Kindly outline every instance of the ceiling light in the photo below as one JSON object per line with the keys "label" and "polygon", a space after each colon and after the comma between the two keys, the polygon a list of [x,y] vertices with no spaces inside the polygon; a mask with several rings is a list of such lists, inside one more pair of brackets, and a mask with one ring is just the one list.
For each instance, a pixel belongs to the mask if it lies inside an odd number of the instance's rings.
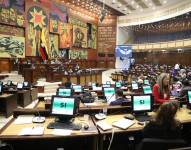
{"label": "ceiling light", "polygon": [[131,4],[134,5],[136,3],[133,1],[131,1]]}
{"label": "ceiling light", "polygon": [[112,0],[112,4],[115,4],[116,2],[116,0]]}
{"label": "ceiling light", "polygon": [[166,4],[168,2],[165,0],[163,2],[163,4]]}
{"label": "ceiling light", "polygon": [[155,8],[157,7],[152,7],[153,10],[157,9]]}

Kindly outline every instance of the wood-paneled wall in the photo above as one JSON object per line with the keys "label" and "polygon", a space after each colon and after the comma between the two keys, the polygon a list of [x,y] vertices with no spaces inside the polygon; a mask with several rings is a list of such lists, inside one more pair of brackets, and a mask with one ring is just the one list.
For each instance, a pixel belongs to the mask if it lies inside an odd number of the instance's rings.
{"label": "wood-paneled wall", "polygon": [[140,64],[144,63],[148,63],[161,64],[173,65],[177,63],[179,63],[185,65],[191,65],[191,50],[188,50],[180,53],[176,51],[160,52],[139,52],[133,53],[133,57],[135,58],[135,62]]}

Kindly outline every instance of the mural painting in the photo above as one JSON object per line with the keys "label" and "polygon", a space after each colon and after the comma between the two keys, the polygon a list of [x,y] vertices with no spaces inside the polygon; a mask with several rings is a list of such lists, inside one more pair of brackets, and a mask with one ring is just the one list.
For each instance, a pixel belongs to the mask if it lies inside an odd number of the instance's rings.
{"label": "mural painting", "polygon": [[85,50],[70,50],[69,53],[69,59],[87,59],[88,55],[87,51]]}
{"label": "mural painting", "polygon": [[71,24],[64,23],[64,24],[60,22],[59,26],[60,40],[60,48],[68,48],[72,47],[72,29],[73,29]]}
{"label": "mural painting", "polygon": [[24,58],[25,56],[25,38],[23,37],[19,37],[7,35],[0,34],[0,57],[9,58]]}
{"label": "mural painting", "polygon": [[50,34],[50,47],[49,45],[50,49],[50,52],[51,58],[55,58],[59,57],[59,53],[58,48],[59,44],[58,46],[59,35],[57,34]]}
{"label": "mural painting", "polygon": [[49,41],[49,37],[48,20],[47,11],[43,8],[35,5],[32,3],[31,5],[30,1],[27,6],[28,6],[27,11],[27,22],[28,24],[26,30],[27,45],[26,52],[26,56],[41,56],[43,60],[44,60],[48,59]]}

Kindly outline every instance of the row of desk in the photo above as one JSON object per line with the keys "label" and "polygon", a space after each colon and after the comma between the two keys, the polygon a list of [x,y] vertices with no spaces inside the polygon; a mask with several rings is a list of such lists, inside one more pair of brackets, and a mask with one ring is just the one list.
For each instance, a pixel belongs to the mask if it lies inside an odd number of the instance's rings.
{"label": "row of desk", "polygon": [[[0,140],[4,142],[9,143],[15,150],[28,149],[30,146],[30,149],[51,149],[51,150],[62,147],[65,150],[69,150],[77,149],[82,150],[86,149],[88,150],[101,149],[105,149],[103,145],[104,139],[107,137],[111,137],[113,130],[104,131],[99,128],[95,125],[98,120],[95,119],[94,116],[89,117],[87,121],[84,116],[79,116],[75,118],[75,122],[82,123],[82,125],[86,123],[90,124],[88,130],[82,129],[78,131],[72,131],[70,135],[56,135],[52,134],[53,129],[47,129],[47,125],[54,119],[51,117],[46,117],[45,123],[41,124],[37,124],[33,123],[25,124],[18,125],[13,123],[15,119],[14,117],[0,132]],[[126,136],[127,140],[126,143],[120,143],[127,146],[128,142],[128,137],[136,133],[140,133],[144,126],[140,125],[136,122],[136,123],[127,129],[123,130],[115,127],[113,127],[114,133],[115,131],[114,139],[117,139],[118,136]],[[43,135],[39,136],[18,136],[19,133],[23,128],[30,127],[40,126],[39,125],[45,128]],[[177,113],[176,117],[181,123],[186,124],[191,122],[191,110],[185,108],[181,108]],[[114,122],[119,120],[123,118],[125,114],[119,114],[115,115],[108,115],[104,121],[111,125]],[[154,115],[154,113],[150,113],[150,115]]]}
{"label": "row of desk", "polygon": [[1,95],[0,96],[0,112],[4,114],[5,114],[6,117],[8,117],[13,114],[14,109],[15,109],[18,107],[16,106],[25,107],[28,105],[33,101],[37,99],[37,89],[35,88],[33,88],[29,90],[10,90],[4,91],[6,92]]}

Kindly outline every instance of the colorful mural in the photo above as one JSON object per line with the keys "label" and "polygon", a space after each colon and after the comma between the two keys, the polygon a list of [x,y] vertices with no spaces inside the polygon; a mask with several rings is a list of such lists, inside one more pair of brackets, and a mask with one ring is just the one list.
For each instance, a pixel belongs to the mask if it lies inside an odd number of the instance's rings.
{"label": "colorful mural", "polygon": [[69,59],[87,59],[88,55],[88,54],[87,50],[69,50]]}
{"label": "colorful mural", "polygon": [[60,40],[60,48],[67,48],[72,47],[72,30],[73,28],[71,24],[64,23],[64,24],[60,22],[59,26]]}
{"label": "colorful mural", "polygon": [[8,35],[19,36],[24,37],[25,36],[24,33],[24,28],[20,28],[12,26],[11,26],[0,24],[0,33],[3,34]]}
{"label": "colorful mural", "polygon": [[59,57],[59,49],[58,51],[59,47],[58,49],[59,44],[58,46],[59,35],[57,34],[52,34],[51,32],[50,37],[50,47],[49,45],[50,49],[50,52],[51,58],[55,58]]}
{"label": "colorful mural", "polygon": [[0,57],[12,58],[13,57],[20,58],[24,58],[25,56],[25,38],[23,37],[19,37],[7,35],[0,34]]}
{"label": "colorful mural", "polygon": [[74,47],[83,48],[87,48],[87,28],[85,28],[74,25],[73,28],[73,45]]}
{"label": "colorful mural", "polygon": [[26,56],[41,56],[43,60],[44,60],[48,59],[49,53],[48,55],[49,45],[49,34],[48,15],[46,14],[49,14],[47,10],[41,6],[37,6],[38,3],[33,3],[30,1],[26,1],[27,3],[27,21],[26,36],[27,40],[26,49]]}
{"label": "colorful mural", "polygon": [[24,0],[0,0],[0,22],[2,22],[8,24],[19,26],[23,26],[25,25],[24,8]]}
{"label": "colorful mural", "polygon": [[96,49],[97,47],[97,26],[96,25],[92,25],[91,31],[92,29],[91,34],[91,38],[92,36],[91,40],[92,38],[91,48]]}

